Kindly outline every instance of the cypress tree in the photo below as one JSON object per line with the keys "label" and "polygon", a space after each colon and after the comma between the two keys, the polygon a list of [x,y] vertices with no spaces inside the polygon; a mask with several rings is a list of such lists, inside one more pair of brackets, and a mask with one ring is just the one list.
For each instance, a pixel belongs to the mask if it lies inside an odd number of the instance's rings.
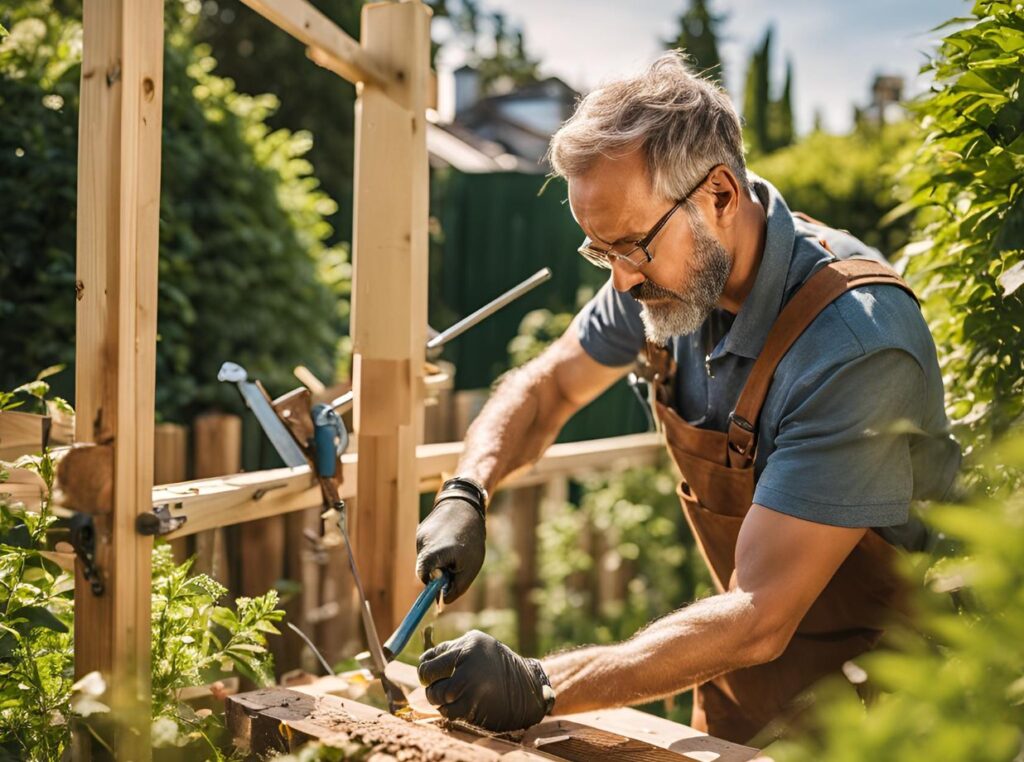
{"label": "cypress tree", "polygon": [[679,48],[685,51],[698,71],[705,73],[710,78],[721,84],[724,78],[722,64],[718,49],[717,28],[725,19],[724,15],[713,14],[709,8],[709,0],[690,0],[689,8],[679,16],[680,31],[675,38],[667,41],[665,45],[670,49]]}
{"label": "cypress tree", "polygon": [[770,94],[770,85],[769,66],[773,29],[769,27],[760,46],[753,53],[748,67],[745,87],[743,113],[745,124],[745,137],[750,153],[763,153],[770,152],[772,148],[769,126]]}
{"label": "cypress tree", "polygon": [[792,104],[792,87],[793,69],[791,59],[787,60],[786,75],[782,93],[779,99],[771,104],[773,116],[772,123],[771,150],[782,148],[792,144],[794,136],[793,111]]}

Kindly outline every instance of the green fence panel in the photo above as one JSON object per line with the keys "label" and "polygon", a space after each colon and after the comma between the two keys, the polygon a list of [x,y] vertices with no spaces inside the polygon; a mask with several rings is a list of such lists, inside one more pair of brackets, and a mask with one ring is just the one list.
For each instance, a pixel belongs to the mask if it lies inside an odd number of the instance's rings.
{"label": "green fence panel", "polygon": [[[451,342],[443,355],[457,366],[455,389],[488,388],[509,366],[507,345],[517,335],[520,322],[529,311],[544,308],[557,312],[575,312],[581,287],[596,291],[606,276],[575,253],[583,236],[568,207],[564,183],[555,180],[541,193],[546,177],[511,173],[468,175],[452,171],[435,172],[432,195],[433,214],[440,222],[441,240],[432,247],[431,280],[431,319],[435,328],[441,330],[540,269],[550,266],[554,278]],[[559,441],[573,441],[645,430],[647,421],[638,402],[623,381],[575,417],[564,429]]]}

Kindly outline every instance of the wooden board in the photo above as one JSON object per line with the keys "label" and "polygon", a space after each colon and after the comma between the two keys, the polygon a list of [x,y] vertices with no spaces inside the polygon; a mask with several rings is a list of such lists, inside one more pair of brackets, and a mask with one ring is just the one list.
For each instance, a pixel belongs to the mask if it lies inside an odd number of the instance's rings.
{"label": "wooden board", "polygon": [[0,411],[0,460],[12,461],[23,455],[39,455],[47,443],[51,422],[50,417],[15,411]]}
{"label": "wooden board", "polygon": [[241,0],[247,5],[275,25],[316,51],[310,57],[317,63],[353,83],[366,82],[386,90],[395,85],[395,74],[385,65],[376,59],[355,40],[306,0]]}
{"label": "wooden board", "polygon": [[[276,688],[242,694],[228,698],[227,722],[237,744],[255,754],[292,751],[313,739],[332,747],[354,738],[376,742],[397,741],[396,745],[378,749],[395,754],[396,746],[402,749],[401,759],[413,760],[454,759],[487,760],[571,760],[575,762],[714,762],[748,762],[760,754],[756,749],[726,742],[677,723],[631,709],[616,709],[548,718],[528,730],[496,736],[476,732],[464,726],[451,726],[435,715],[414,722],[393,717],[384,711],[330,692],[345,691],[344,678],[322,678],[291,690]],[[387,674],[410,691],[409,677],[415,680],[415,670],[410,665],[392,664]],[[420,706],[423,698],[412,694],[412,706]]]}
{"label": "wooden board", "polygon": [[85,0],[83,12],[83,60],[81,68],[77,199],[76,440],[111,445],[111,512],[95,516],[98,564],[106,586],[102,596],[94,596],[80,569],[76,577],[75,676],[99,669],[106,676],[111,714],[120,724],[115,742],[118,758],[144,760],[150,757],[149,625],[151,539],[136,533],[136,515],[149,509],[152,496],[158,249],[163,79],[163,2],[159,0]]}
{"label": "wooden board", "polygon": [[428,183],[425,106],[429,61],[429,9],[419,2],[369,4],[363,7],[361,33],[365,54],[396,73],[397,88],[387,90],[368,82],[361,88],[356,107],[356,139],[352,306],[353,368],[359,502],[351,517],[351,535],[365,590],[380,631],[391,631],[419,584],[413,572],[415,553],[414,536],[419,517],[416,447],[422,440],[423,381],[427,315]]}

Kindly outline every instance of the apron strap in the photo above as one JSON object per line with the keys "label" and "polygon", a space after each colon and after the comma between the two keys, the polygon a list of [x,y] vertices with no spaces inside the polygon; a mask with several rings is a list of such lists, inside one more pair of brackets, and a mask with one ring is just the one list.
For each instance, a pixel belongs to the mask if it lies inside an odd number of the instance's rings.
{"label": "apron strap", "polygon": [[758,419],[777,366],[795,341],[823,310],[845,292],[862,286],[879,284],[896,286],[904,290],[917,300],[911,289],[890,266],[869,259],[846,259],[831,262],[809,278],[785,306],[773,326],[744,386],[734,410],[729,416],[728,437],[728,456],[732,467],[746,467],[753,461],[756,445]]}
{"label": "apron strap", "polygon": [[[637,374],[648,381],[654,391],[656,401],[671,407],[673,394],[673,383],[676,371],[676,362],[668,348],[646,341],[644,349],[639,360]],[[651,413],[657,418],[653,403]]]}

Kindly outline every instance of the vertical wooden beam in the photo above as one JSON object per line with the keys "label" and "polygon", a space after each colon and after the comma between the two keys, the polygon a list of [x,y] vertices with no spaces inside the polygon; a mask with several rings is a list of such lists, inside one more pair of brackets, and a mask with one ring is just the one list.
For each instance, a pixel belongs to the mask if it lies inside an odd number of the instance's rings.
{"label": "vertical wooden beam", "polygon": [[513,542],[518,564],[513,582],[514,594],[514,604],[517,615],[517,640],[519,653],[532,656],[537,655],[537,636],[538,610],[533,595],[538,583],[537,556],[537,528],[540,516],[540,503],[545,490],[542,485],[513,489],[510,510],[510,517],[513,527]]}
{"label": "vertical wooden beam", "polygon": [[77,228],[76,434],[79,441],[113,445],[112,504],[109,512],[95,516],[99,564],[106,591],[94,597],[77,563],[76,584],[75,670],[78,676],[97,669],[106,677],[117,731],[115,739],[117,759],[150,759],[149,641],[151,540],[136,533],[136,515],[150,507],[154,465],[153,447],[159,203],[160,188],[163,51],[163,4],[161,0],[85,0],[79,143]]}
{"label": "vertical wooden beam", "polygon": [[352,336],[354,345],[355,423],[359,456],[358,469],[359,501],[352,517],[353,544],[380,633],[387,633],[412,601],[418,585],[414,575],[414,536],[419,514],[414,449],[422,437],[422,384],[426,319],[428,190],[425,108],[429,65],[429,8],[416,0],[410,2],[366,4],[362,12],[362,46],[376,61],[398,73],[402,87],[392,91],[395,101],[373,84],[362,85],[356,108],[356,136]]}

